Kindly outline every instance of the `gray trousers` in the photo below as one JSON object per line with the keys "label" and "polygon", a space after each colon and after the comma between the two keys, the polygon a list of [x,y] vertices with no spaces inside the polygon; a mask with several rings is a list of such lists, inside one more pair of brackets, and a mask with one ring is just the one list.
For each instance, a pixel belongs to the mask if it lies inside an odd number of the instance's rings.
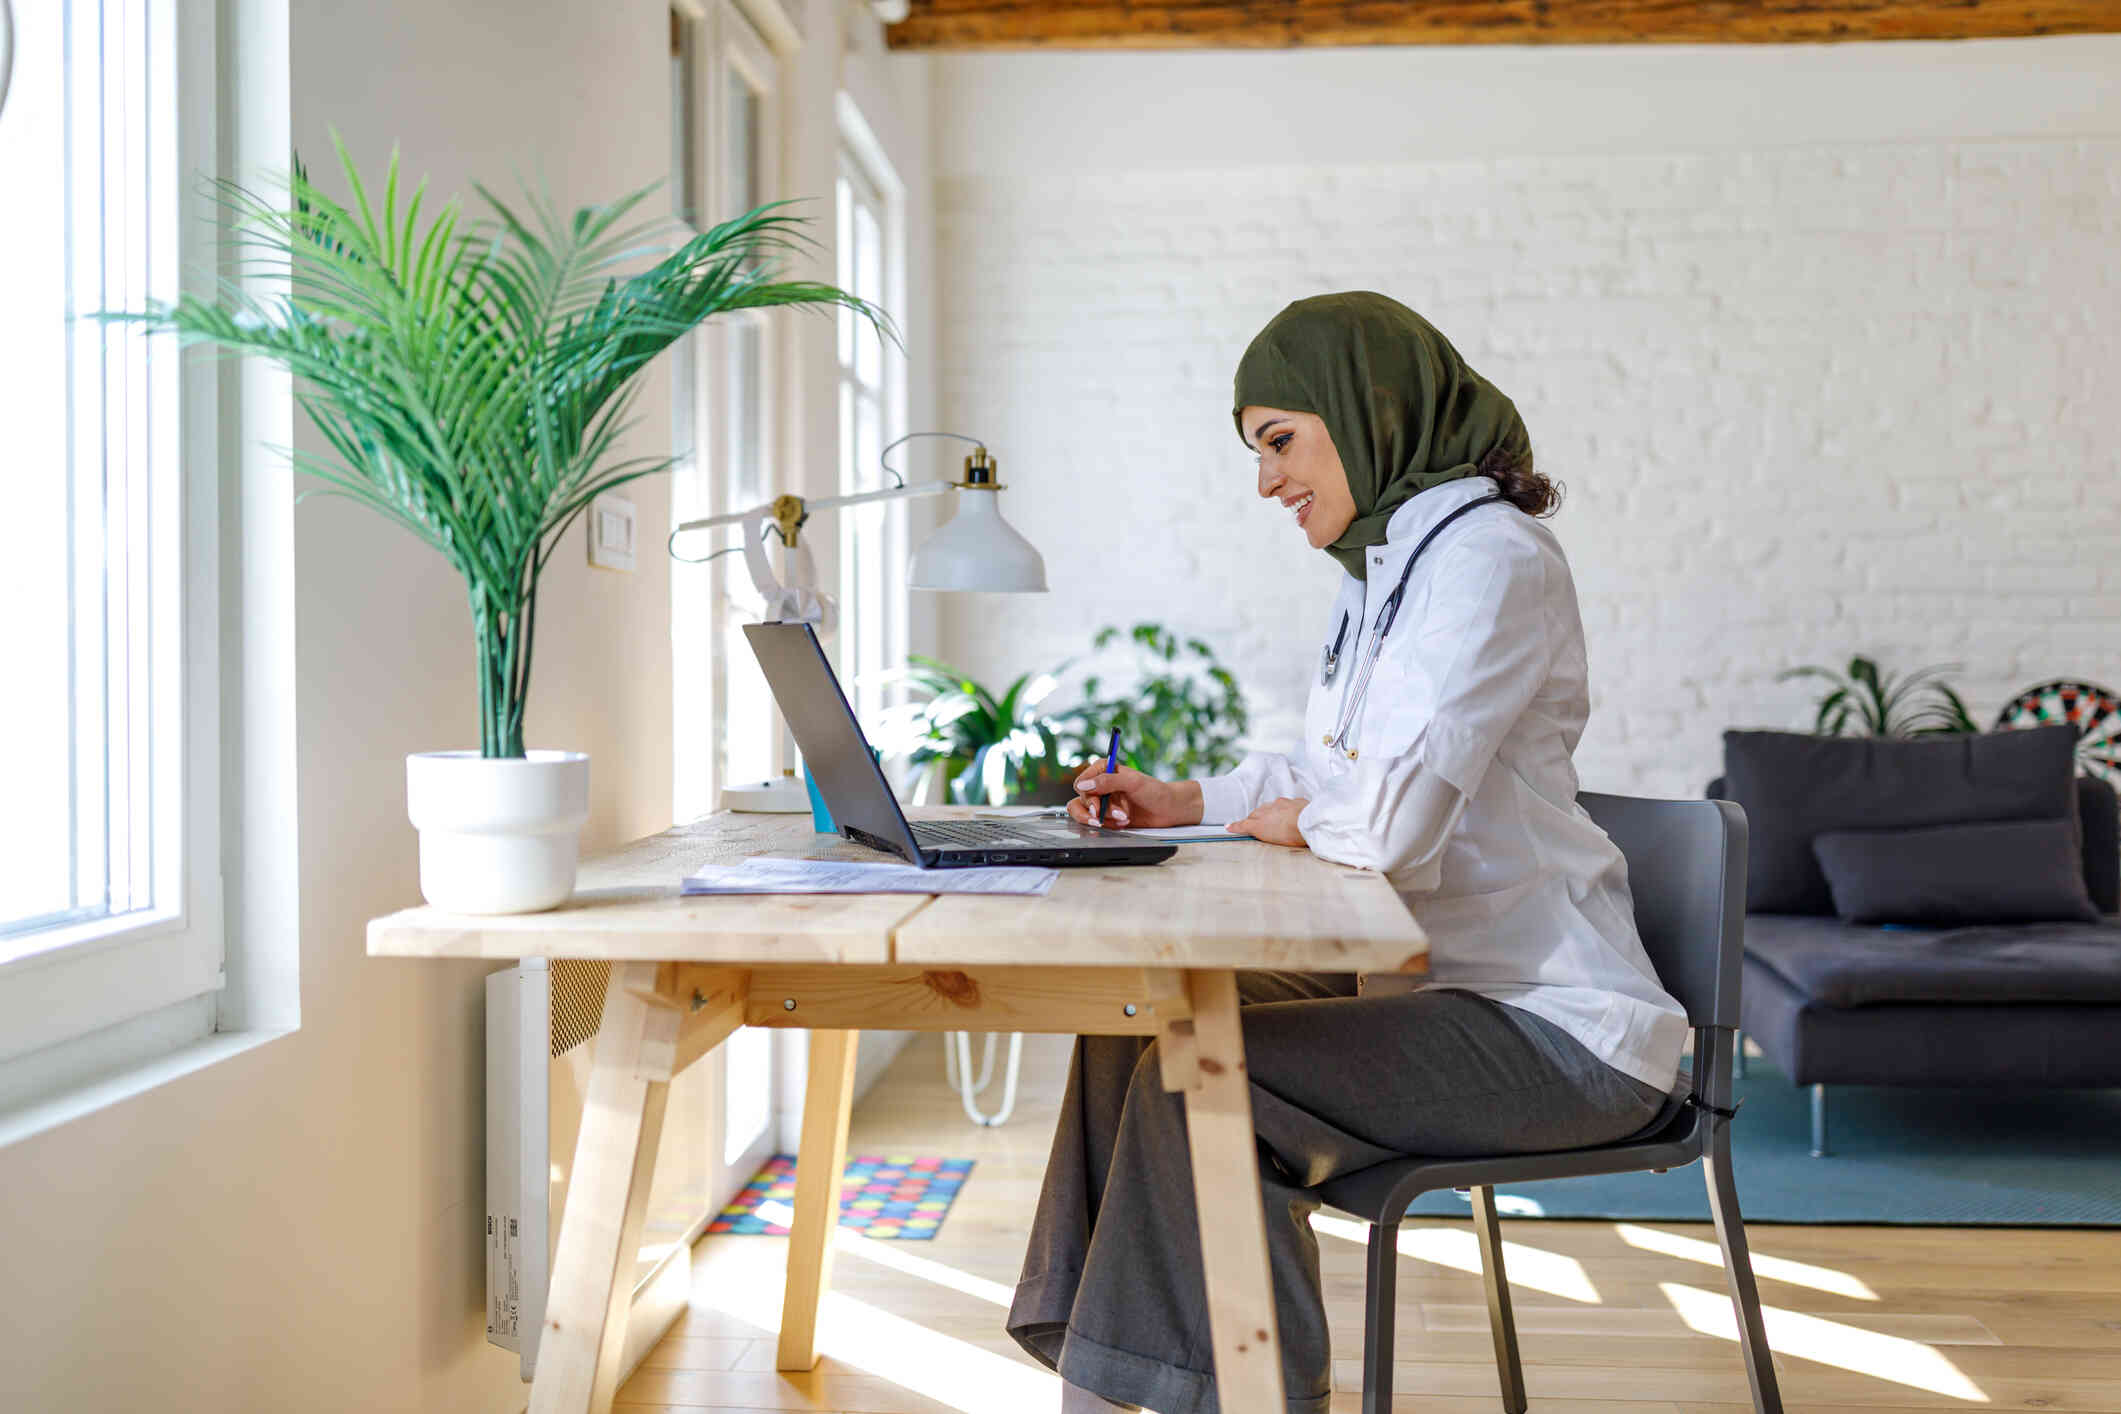
{"label": "gray trousers", "polygon": [[[1527,1012],[1453,989],[1358,998],[1353,976],[1254,972],[1238,978],[1288,1410],[1293,1414],[1327,1414],[1331,1364],[1315,1237],[1308,1220],[1320,1204],[1311,1190],[1330,1178],[1405,1154],[1455,1156],[1562,1149],[1615,1141],[1648,1124],[1664,1095],[1605,1064],[1563,1031]],[[1182,1096],[1164,1090],[1154,1043],[1134,1036],[1079,1039],[1007,1330],[1027,1351],[1075,1385],[1111,1400],[1169,1414],[1214,1414],[1218,1405]]]}

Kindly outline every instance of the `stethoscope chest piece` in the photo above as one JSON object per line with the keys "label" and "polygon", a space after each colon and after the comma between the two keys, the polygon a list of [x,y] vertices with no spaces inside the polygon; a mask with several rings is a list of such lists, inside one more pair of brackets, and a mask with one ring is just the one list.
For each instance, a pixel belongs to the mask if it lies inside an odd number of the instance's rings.
{"label": "stethoscope chest piece", "polygon": [[1340,627],[1332,643],[1322,648],[1321,659],[1321,685],[1330,684],[1337,671],[1341,650],[1349,627],[1350,615],[1344,612]]}

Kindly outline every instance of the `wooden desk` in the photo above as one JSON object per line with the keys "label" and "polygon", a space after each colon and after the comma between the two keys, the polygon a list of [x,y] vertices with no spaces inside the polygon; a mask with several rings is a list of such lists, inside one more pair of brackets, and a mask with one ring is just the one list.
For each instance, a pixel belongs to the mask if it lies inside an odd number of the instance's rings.
{"label": "wooden desk", "polygon": [[670,1079],[742,1025],[808,1027],[813,1036],[777,1366],[806,1371],[817,1362],[816,1313],[829,1273],[858,1030],[869,1028],[1156,1035],[1166,1087],[1185,1094],[1220,1397],[1225,1414],[1279,1414],[1285,1408],[1234,976],[1236,970],[1423,971],[1427,944],[1383,877],[1330,864],[1302,852],[1248,843],[1190,845],[1164,866],[1067,869],[1046,898],[917,895],[680,897],[679,881],[699,866],[761,854],[875,860],[881,856],[810,830],[808,817],[722,814],[648,838],[584,865],[574,898],[549,913],[483,918],[413,908],[369,923],[371,956],[594,959],[612,964],[553,1271],[530,1406],[532,1414],[608,1410],[616,1390],[628,1295]]}

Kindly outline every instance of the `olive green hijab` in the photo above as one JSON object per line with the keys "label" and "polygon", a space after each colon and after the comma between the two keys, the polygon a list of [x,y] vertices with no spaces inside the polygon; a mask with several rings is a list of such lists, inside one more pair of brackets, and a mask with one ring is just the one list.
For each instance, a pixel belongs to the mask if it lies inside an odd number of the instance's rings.
{"label": "olive green hijab", "polygon": [[1249,405],[1313,413],[1323,421],[1346,471],[1357,519],[1325,550],[1357,578],[1364,578],[1365,548],[1385,541],[1389,518],[1406,500],[1436,485],[1477,473],[1532,463],[1528,434],[1511,401],[1473,370],[1444,336],[1414,311],[1378,293],[1347,291],[1290,303],[1253,341],[1236,368],[1233,418]]}

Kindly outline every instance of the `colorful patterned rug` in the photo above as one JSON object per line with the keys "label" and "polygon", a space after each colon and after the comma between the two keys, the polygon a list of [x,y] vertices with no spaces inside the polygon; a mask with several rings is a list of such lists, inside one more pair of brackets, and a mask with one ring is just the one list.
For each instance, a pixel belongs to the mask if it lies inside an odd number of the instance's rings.
{"label": "colorful patterned rug", "polygon": [[[894,1240],[932,1240],[973,1167],[975,1160],[894,1154],[854,1156],[847,1163],[840,1190],[839,1225],[871,1238]],[[759,1214],[761,1204],[793,1205],[795,1193],[795,1157],[787,1155],[774,1155],[706,1229],[711,1234],[786,1236],[790,1229]]]}

